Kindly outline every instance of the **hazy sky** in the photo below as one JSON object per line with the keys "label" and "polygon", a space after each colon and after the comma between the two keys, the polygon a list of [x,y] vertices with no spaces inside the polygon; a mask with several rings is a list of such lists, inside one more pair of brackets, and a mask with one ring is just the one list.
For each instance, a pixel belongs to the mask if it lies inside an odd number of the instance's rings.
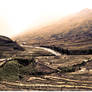
{"label": "hazy sky", "polygon": [[30,28],[35,27],[43,23],[51,22],[52,20],[57,19],[63,16],[73,13],[77,12],[85,8],[92,8],[92,0],[0,0],[0,34],[6,35],[8,36],[12,36],[16,34],[20,33],[20,32]]}

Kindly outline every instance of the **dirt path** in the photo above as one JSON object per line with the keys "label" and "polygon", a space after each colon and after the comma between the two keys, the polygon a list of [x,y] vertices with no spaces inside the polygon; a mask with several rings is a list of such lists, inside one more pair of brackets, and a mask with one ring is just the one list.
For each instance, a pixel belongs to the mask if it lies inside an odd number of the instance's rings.
{"label": "dirt path", "polygon": [[4,65],[5,64],[7,64],[5,63],[14,59],[10,58],[6,58],[4,59],[0,59],[0,67]]}

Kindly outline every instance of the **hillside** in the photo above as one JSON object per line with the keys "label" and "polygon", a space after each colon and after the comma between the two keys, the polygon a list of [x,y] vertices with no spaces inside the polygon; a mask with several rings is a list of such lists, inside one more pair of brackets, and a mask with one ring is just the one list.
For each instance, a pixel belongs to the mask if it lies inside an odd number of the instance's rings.
{"label": "hillside", "polygon": [[13,54],[18,52],[16,51],[20,51],[24,49],[22,47],[18,45],[18,43],[13,41],[9,38],[5,36],[0,35],[0,57],[5,56],[13,55]]}
{"label": "hillside", "polygon": [[92,90],[92,26],[92,10],[88,9],[85,9],[77,13],[63,18],[58,21],[43,27],[37,28],[39,29],[25,31],[23,34],[20,34],[13,39],[17,41],[14,41],[9,38],[4,36],[0,36],[0,57],[1,55],[0,64],[0,90],[3,91],[32,91],[30,90],[42,91],[88,91]]}
{"label": "hillside", "polygon": [[75,14],[71,15],[67,17],[62,18],[60,21],[54,23],[38,29],[34,30],[30,30],[25,32],[21,35],[17,36],[16,39],[20,41],[18,42],[25,42],[30,45],[51,45],[49,46],[54,45],[60,47],[71,49],[85,49],[92,48],[92,10],[90,9],[85,9]]}

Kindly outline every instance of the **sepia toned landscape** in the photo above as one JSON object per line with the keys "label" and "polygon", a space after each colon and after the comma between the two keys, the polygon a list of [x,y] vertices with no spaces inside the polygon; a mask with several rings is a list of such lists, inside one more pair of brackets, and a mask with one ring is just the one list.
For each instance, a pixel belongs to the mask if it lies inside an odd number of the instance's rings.
{"label": "sepia toned landscape", "polygon": [[[35,19],[35,17],[29,18],[26,14],[22,16],[24,19],[25,17],[24,22],[28,22],[30,24],[23,23],[23,21],[19,20],[21,17],[22,13],[18,13],[21,14],[17,16],[9,17],[7,14],[8,18],[8,26],[12,23],[12,27],[9,29],[15,28],[14,30],[10,31],[5,31],[7,27],[5,23],[0,22],[1,27],[0,28],[1,29],[5,32],[0,31],[0,91],[91,91],[92,89],[92,9],[83,7],[83,9],[80,7],[78,12],[70,14],[65,14],[68,16],[62,16],[58,19],[53,20],[52,22],[48,21],[48,23],[43,23],[38,22],[39,25],[37,27],[33,28],[26,28],[25,24],[26,25],[31,25],[31,20],[35,25],[35,21],[32,20],[32,18]],[[18,11],[20,4],[17,8],[12,6],[14,9]],[[42,2],[44,6],[46,4],[39,0],[40,4]],[[33,7],[27,7],[24,11]],[[50,9],[50,7],[47,1],[46,6],[47,4]],[[49,15],[50,11],[45,13]],[[16,18],[12,21],[13,17],[15,17]],[[9,10],[12,8],[8,6]],[[38,20],[40,20],[46,17],[42,16],[44,17]],[[52,3],[56,4],[56,1]],[[60,7],[64,9],[64,6]],[[45,22],[48,19],[44,19]],[[57,10],[59,8],[56,8],[56,12]],[[35,8],[33,12],[36,11]],[[27,12],[31,16],[32,12],[30,14]],[[31,6],[34,3],[32,2]],[[23,6],[20,6],[24,9]],[[23,4],[26,2],[22,2]],[[27,3],[26,8],[28,4],[29,3]],[[13,13],[9,13],[10,15]],[[74,11],[73,9],[72,12]],[[43,10],[42,13],[43,15]]]}

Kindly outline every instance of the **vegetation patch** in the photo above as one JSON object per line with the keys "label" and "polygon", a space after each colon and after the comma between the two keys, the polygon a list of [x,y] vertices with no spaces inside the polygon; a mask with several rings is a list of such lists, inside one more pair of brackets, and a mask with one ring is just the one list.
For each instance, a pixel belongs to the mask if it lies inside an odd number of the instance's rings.
{"label": "vegetation patch", "polygon": [[23,76],[30,74],[30,72],[34,72],[35,71],[34,64],[34,60],[32,63],[32,60],[22,59],[18,59],[13,61],[8,61],[4,66],[0,68],[0,80],[4,80],[13,81],[19,80],[23,78]]}
{"label": "vegetation patch", "polygon": [[7,63],[2,67],[0,67],[0,80],[15,81],[20,81],[25,80],[25,78],[31,75],[39,76],[40,75],[53,73],[55,70],[52,69],[45,65],[38,63],[40,62],[35,62],[35,59],[33,58],[29,59],[25,59],[24,57],[24,59],[20,58],[16,58],[11,61],[7,61]]}
{"label": "vegetation patch", "polygon": [[2,67],[0,69],[0,79],[3,80],[15,80],[13,81],[18,80],[18,76],[19,70],[18,69],[20,65],[15,61],[11,61],[7,63]]}
{"label": "vegetation patch", "polygon": [[[58,69],[59,69],[61,73],[71,72],[75,72],[76,70],[80,70],[82,66],[84,66],[88,63],[83,61],[82,63],[71,66],[65,67],[58,67]],[[88,60],[88,62],[89,62],[89,61]]]}

